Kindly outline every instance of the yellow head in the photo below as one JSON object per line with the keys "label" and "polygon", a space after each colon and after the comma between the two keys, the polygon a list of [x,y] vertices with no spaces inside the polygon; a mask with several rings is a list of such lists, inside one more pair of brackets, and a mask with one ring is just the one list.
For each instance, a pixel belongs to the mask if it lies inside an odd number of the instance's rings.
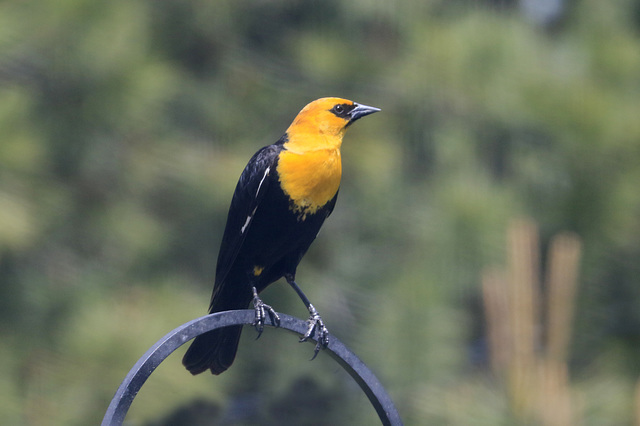
{"label": "yellow head", "polygon": [[319,149],[333,149],[340,148],[343,136],[348,126],[361,117],[381,110],[380,109],[356,103],[346,99],[330,97],[315,100],[304,107],[296,117],[287,130],[288,141],[285,145],[287,149],[301,152]]}
{"label": "yellow head", "polygon": [[312,102],[303,108],[286,132],[285,150],[280,153],[277,170],[281,187],[292,202],[291,209],[299,215],[300,220],[305,220],[307,214],[313,214],[335,197],[340,185],[341,175],[341,161],[340,148],[343,136],[347,127],[361,117],[379,111],[379,109],[355,103],[349,100],[338,98],[323,98]]}

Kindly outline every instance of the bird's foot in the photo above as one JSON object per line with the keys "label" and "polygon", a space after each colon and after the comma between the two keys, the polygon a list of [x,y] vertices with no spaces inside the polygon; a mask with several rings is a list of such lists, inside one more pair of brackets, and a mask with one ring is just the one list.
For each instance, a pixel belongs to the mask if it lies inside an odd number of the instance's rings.
{"label": "bird's foot", "polygon": [[310,315],[307,321],[308,325],[308,328],[305,334],[300,338],[300,342],[305,342],[313,335],[317,328],[317,342],[314,350],[314,354],[311,360],[315,359],[321,349],[326,348],[329,342],[329,333],[321,317],[313,305],[310,303],[308,308]]}
{"label": "bird's foot", "polygon": [[255,287],[253,287],[253,301],[255,316],[254,322],[254,326],[258,334],[257,339],[260,337],[264,329],[264,326],[267,314],[268,314],[272,322],[279,328],[280,322],[280,317],[273,308],[269,305],[263,302],[258,295]]}

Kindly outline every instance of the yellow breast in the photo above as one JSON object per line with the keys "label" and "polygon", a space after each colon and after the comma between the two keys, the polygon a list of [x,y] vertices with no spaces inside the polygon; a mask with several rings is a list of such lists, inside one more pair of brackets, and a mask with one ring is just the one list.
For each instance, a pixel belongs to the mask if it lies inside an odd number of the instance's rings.
{"label": "yellow breast", "polygon": [[283,190],[293,202],[292,209],[303,217],[307,214],[312,214],[329,202],[336,194],[340,186],[341,174],[341,159],[339,147],[307,151],[302,153],[293,151],[283,150],[280,154],[277,169],[281,186]]}

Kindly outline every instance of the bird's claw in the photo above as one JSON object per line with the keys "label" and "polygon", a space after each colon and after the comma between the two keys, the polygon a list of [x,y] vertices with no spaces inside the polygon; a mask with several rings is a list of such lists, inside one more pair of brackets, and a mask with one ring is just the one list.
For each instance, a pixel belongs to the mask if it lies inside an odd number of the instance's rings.
{"label": "bird's claw", "polygon": [[313,306],[314,305],[309,305],[309,309],[310,315],[308,321],[307,319],[308,327],[306,333],[300,338],[299,342],[304,342],[314,335],[317,328],[317,342],[314,350],[314,354],[311,360],[316,358],[320,350],[326,348],[329,342],[329,333],[321,317]]}
{"label": "bird's claw", "polygon": [[260,337],[264,329],[264,326],[267,314],[268,314],[271,321],[273,323],[278,327],[280,326],[280,318],[276,311],[269,305],[263,302],[259,297],[255,288],[253,288],[253,301],[255,316],[254,322],[254,326],[258,334],[256,338],[257,339]]}

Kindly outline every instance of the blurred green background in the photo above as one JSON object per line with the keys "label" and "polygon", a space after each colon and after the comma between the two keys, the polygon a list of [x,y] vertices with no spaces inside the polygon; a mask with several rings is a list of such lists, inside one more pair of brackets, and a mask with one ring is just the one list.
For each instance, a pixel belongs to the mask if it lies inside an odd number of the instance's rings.
{"label": "blurred green background", "polygon": [[[242,168],[257,149],[278,139],[306,102],[325,96],[345,97],[384,110],[352,126],[343,144],[343,182],[337,207],[298,270],[298,281],[334,333],[379,375],[408,425],[479,425],[552,424],[537,414],[522,412],[504,375],[491,369],[481,282],[486,269],[508,265],[507,230],[514,219],[528,217],[539,229],[540,275],[544,275],[549,243],[559,232],[569,231],[580,238],[582,249],[567,367],[574,424],[591,425],[636,425],[636,382],[640,372],[640,0],[325,1],[247,0],[139,1],[48,0],[37,2],[0,2],[0,418],[5,425],[86,425],[99,423],[117,387],[133,364],[155,341],[180,324],[207,313],[217,253],[231,195]],[[152,375],[133,404],[127,420],[130,425],[228,424],[377,424],[376,414],[354,382],[325,355],[309,363],[313,347],[288,333],[267,329],[260,340],[247,328],[234,366],[222,376],[190,376],[180,365],[183,346]],[[283,312],[306,318],[306,309],[286,284],[276,283],[263,293],[264,300]],[[543,337],[536,337],[536,351],[543,351]]]}

